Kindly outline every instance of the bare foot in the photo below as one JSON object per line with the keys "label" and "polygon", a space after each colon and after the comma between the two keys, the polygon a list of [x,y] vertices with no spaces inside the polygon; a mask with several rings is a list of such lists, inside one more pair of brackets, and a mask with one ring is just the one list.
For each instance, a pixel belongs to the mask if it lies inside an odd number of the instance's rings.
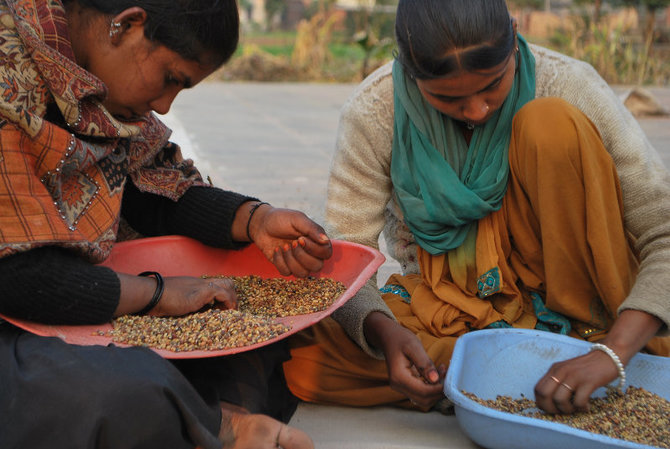
{"label": "bare foot", "polygon": [[313,442],[307,434],[300,430],[286,425],[268,416],[259,414],[250,414],[246,411],[238,412],[227,407],[222,407],[222,419],[219,437],[223,444],[223,449],[314,449]]}

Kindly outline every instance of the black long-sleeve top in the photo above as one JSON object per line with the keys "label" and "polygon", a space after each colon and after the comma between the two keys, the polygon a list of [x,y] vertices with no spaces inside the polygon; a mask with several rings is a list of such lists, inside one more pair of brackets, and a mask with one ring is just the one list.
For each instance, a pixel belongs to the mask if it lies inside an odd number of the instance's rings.
{"label": "black long-sleeve top", "polygon": [[[35,249],[0,259],[0,284],[3,288],[0,294],[0,313],[18,318],[50,324],[91,324],[109,321],[118,305],[120,297],[120,279],[111,269],[90,264],[71,251],[60,247],[49,246]],[[145,236],[180,235],[191,237],[211,246],[223,248],[236,249],[247,244],[232,241],[231,230],[236,211],[242,203],[255,199],[232,192],[210,187],[192,187],[176,202],[164,197],[139,191],[128,178],[122,203],[122,215],[133,228]]]}

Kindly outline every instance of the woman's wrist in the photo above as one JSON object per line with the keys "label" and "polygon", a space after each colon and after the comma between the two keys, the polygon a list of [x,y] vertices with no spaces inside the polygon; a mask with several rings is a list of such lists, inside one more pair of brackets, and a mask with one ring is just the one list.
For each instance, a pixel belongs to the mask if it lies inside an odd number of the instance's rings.
{"label": "woman's wrist", "polygon": [[645,312],[630,309],[622,311],[607,335],[600,343],[604,344],[617,354],[624,366],[627,365],[631,358],[641,350],[653,336],[654,337],[662,325],[662,321],[658,318]]}
{"label": "woman's wrist", "polygon": [[252,242],[262,222],[265,215],[272,207],[269,203],[258,200],[244,202],[238,209],[235,216],[231,230],[233,240],[240,242]]}
{"label": "woman's wrist", "polygon": [[390,326],[394,326],[398,323],[382,312],[377,311],[373,311],[364,319],[363,327],[364,335],[370,346],[383,350],[384,348],[384,344],[386,340],[384,336]]}
{"label": "woman's wrist", "polygon": [[600,351],[608,355],[617,370],[618,382],[618,387],[619,392],[623,393],[623,389],[625,384],[626,378],[626,374],[623,362],[619,358],[615,351],[614,351],[608,346],[604,344],[598,343],[594,343],[590,350],[591,352],[596,351]]}
{"label": "woman's wrist", "polygon": [[147,307],[156,294],[158,285],[156,279],[152,276],[140,276],[121,273],[116,272],[121,284],[119,302],[113,315],[116,317],[126,315],[135,314]]}
{"label": "woman's wrist", "polygon": [[144,315],[154,309],[161,299],[163,295],[164,291],[164,282],[163,278],[160,273],[153,271],[145,271],[137,275],[145,278],[151,276],[155,278],[156,282],[156,288],[150,300],[145,307],[140,310],[141,311],[134,313],[137,315]]}
{"label": "woman's wrist", "polygon": [[246,230],[246,235],[249,241],[254,241],[253,236],[252,238],[251,226],[254,216],[259,208],[260,208],[264,205],[269,205],[269,203],[265,202],[258,202],[252,206],[251,207],[249,211],[249,216],[247,221]]}

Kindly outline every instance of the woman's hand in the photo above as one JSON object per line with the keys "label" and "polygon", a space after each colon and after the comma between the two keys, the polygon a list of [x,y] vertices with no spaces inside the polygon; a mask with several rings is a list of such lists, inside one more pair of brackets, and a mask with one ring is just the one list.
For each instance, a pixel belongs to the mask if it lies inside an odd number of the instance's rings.
{"label": "woman's hand", "polygon": [[[578,411],[587,411],[589,407],[589,400],[592,394],[596,389],[607,385],[618,377],[618,370],[612,359],[605,353],[601,351],[593,351],[572,359],[553,364],[548,371],[538,382],[535,387],[535,397],[538,407],[549,413],[572,413]],[[625,367],[630,360],[658,331],[662,324],[661,320],[644,312],[633,310],[625,310],[619,316],[607,336],[600,342],[606,345],[615,352]]]}
{"label": "woman's hand", "polygon": [[[149,311],[148,315],[161,316],[178,316],[197,311],[210,304],[216,305],[222,308],[229,309],[237,309],[237,298],[233,281],[225,278],[201,278],[185,277],[164,277],[164,290],[161,298],[154,308]],[[115,314],[117,316],[136,313],[144,308],[150,301],[156,289],[156,280],[152,277],[143,277],[117,273],[121,281],[121,298]]]}
{"label": "woman's hand", "polygon": [[365,319],[365,334],[372,345],[381,348],[385,355],[391,388],[407,396],[415,405],[423,410],[427,411],[437,402],[444,397],[443,384],[447,369],[443,364],[438,369],[427,354],[418,338],[410,331],[380,312],[373,312]]}
{"label": "woman's hand", "polygon": [[275,208],[267,204],[262,204],[257,208],[248,224],[249,236],[271,262],[272,261],[282,275],[294,275],[298,277],[307,277],[310,273],[319,271],[323,266],[323,262],[332,255],[332,245],[323,228],[300,211],[288,209]]}
{"label": "woman's hand", "polygon": [[266,415],[230,412],[224,408],[222,412],[222,420],[219,438],[223,443],[223,449],[313,449],[314,445],[311,439],[305,432],[282,423]]}
{"label": "woman's hand", "polygon": [[538,407],[549,413],[563,413],[567,414],[579,411],[588,411],[590,395],[598,388],[608,384],[618,377],[618,372],[614,364],[608,355],[600,351],[594,351],[566,361],[553,364],[548,371],[535,386],[535,397]]}

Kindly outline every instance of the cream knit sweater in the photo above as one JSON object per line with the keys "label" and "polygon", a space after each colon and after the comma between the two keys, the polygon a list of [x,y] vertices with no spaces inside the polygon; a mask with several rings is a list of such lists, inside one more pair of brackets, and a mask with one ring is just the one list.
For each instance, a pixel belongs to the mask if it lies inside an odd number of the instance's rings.
{"label": "cream knit sweater", "polygon": [[[641,263],[641,268],[633,289],[620,309],[637,309],[651,314],[666,322],[662,332],[667,335],[670,324],[670,292],[666,287],[670,285],[670,175],[636,121],[613,91],[590,65],[538,46],[530,45],[536,60],[536,97],[560,97],[582,110],[600,130],[604,143],[616,165],[623,193],[625,226],[635,239]],[[383,230],[390,255],[399,262],[405,274],[418,272],[414,238],[402,220],[402,215],[392,193],[390,167],[393,132],[393,86],[391,74],[392,63],[388,63],[373,73],[357,87],[342,109],[329,182],[325,221],[331,237],[347,240],[378,248],[378,239]],[[367,343],[363,333],[363,320],[374,310],[393,316],[381,298],[375,276],[347,303],[332,315],[365,351],[378,358],[382,354]]]}

